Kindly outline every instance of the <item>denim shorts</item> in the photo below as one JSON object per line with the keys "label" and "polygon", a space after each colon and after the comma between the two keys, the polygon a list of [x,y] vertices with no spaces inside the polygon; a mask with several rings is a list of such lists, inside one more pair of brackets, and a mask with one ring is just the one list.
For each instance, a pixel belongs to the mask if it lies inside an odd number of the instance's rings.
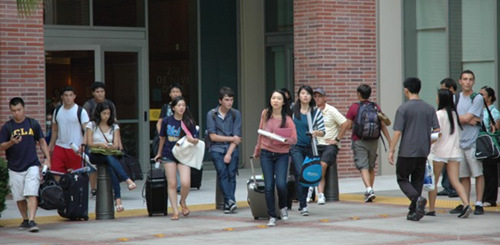
{"label": "denim shorts", "polygon": [[179,161],[175,159],[171,159],[166,157],[162,157],[161,159],[162,163],[172,163],[179,164]]}

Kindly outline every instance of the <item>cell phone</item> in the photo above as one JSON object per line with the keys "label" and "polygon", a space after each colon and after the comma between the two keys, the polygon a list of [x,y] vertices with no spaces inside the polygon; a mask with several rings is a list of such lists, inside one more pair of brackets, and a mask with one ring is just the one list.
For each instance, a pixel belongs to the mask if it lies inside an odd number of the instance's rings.
{"label": "cell phone", "polygon": [[18,133],[13,136],[17,139],[21,137],[21,134]]}

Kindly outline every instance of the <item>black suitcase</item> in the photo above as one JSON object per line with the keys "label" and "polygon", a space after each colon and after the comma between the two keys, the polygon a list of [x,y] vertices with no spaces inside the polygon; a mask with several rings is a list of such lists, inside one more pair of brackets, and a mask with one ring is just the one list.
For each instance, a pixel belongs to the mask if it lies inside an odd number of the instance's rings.
{"label": "black suitcase", "polygon": [[89,188],[89,178],[87,172],[90,167],[87,167],[84,159],[85,145],[82,144],[81,148],[82,168],[74,171],[71,173],[67,173],[61,176],[59,183],[60,187],[63,189],[64,197],[66,203],[65,207],[58,209],[58,214],[62,217],[67,218],[71,220],[80,220],[82,219],[86,221],[89,219],[88,212]]}
{"label": "black suitcase", "polygon": [[191,188],[196,188],[199,190],[201,186],[202,182],[203,167],[199,170],[195,168],[191,168]]}
{"label": "black suitcase", "polygon": [[167,215],[168,204],[167,185],[167,181],[164,173],[161,168],[156,168],[152,167],[147,177],[145,187],[145,195],[148,213],[150,217],[154,214],[160,214]]}
{"label": "black suitcase", "polygon": [[88,200],[89,196],[88,191],[89,179],[87,173],[78,173],[67,173],[60,177],[59,184],[63,190],[64,196],[66,203],[65,207],[58,209],[58,214],[62,217],[67,218],[71,220],[80,220],[82,219],[86,221],[89,219],[88,214]]}

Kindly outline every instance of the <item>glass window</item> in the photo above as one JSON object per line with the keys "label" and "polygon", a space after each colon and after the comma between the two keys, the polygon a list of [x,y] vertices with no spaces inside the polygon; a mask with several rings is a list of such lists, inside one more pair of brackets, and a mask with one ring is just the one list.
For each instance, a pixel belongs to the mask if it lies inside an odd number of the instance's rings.
{"label": "glass window", "polygon": [[44,0],[44,24],[49,25],[90,25],[89,16],[89,0],[70,0],[72,1],[64,0]]}
{"label": "glass window", "polygon": [[93,0],[93,17],[95,26],[109,26],[132,27],[145,27],[145,5],[144,0]]}
{"label": "glass window", "polygon": [[293,0],[266,0],[265,3],[266,32],[293,32]]}

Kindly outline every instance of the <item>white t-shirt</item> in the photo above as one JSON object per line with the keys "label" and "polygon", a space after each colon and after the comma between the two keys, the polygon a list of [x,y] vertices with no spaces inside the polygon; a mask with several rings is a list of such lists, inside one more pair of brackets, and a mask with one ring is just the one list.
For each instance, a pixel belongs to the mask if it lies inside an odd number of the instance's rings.
{"label": "white t-shirt", "polygon": [[[118,124],[113,124],[113,130],[111,130],[111,128],[106,132],[104,132],[105,137],[104,138],[103,133],[98,127],[97,129],[94,125],[95,122],[92,121],[87,124],[86,128],[91,129],[93,132],[93,143],[109,143],[113,143],[113,137],[114,131],[119,130],[119,128]],[[105,140],[107,139],[108,141]]]}
{"label": "white t-shirt", "polygon": [[83,140],[82,128],[83,124],[88,122],[89,118],[87,113],[83,108],[81,114],[81,121],[82,125],[80,125],[77,115],[79,105],[75,104],[71,109],[65,109],[63,105],[59,110],[56,118],[54,110],[53,123],[57,123],[58,129],[58,136],[56,141],[56,145],[67,149],[71,149],[70,144],[73,143],[79,146],[82,144]]}

